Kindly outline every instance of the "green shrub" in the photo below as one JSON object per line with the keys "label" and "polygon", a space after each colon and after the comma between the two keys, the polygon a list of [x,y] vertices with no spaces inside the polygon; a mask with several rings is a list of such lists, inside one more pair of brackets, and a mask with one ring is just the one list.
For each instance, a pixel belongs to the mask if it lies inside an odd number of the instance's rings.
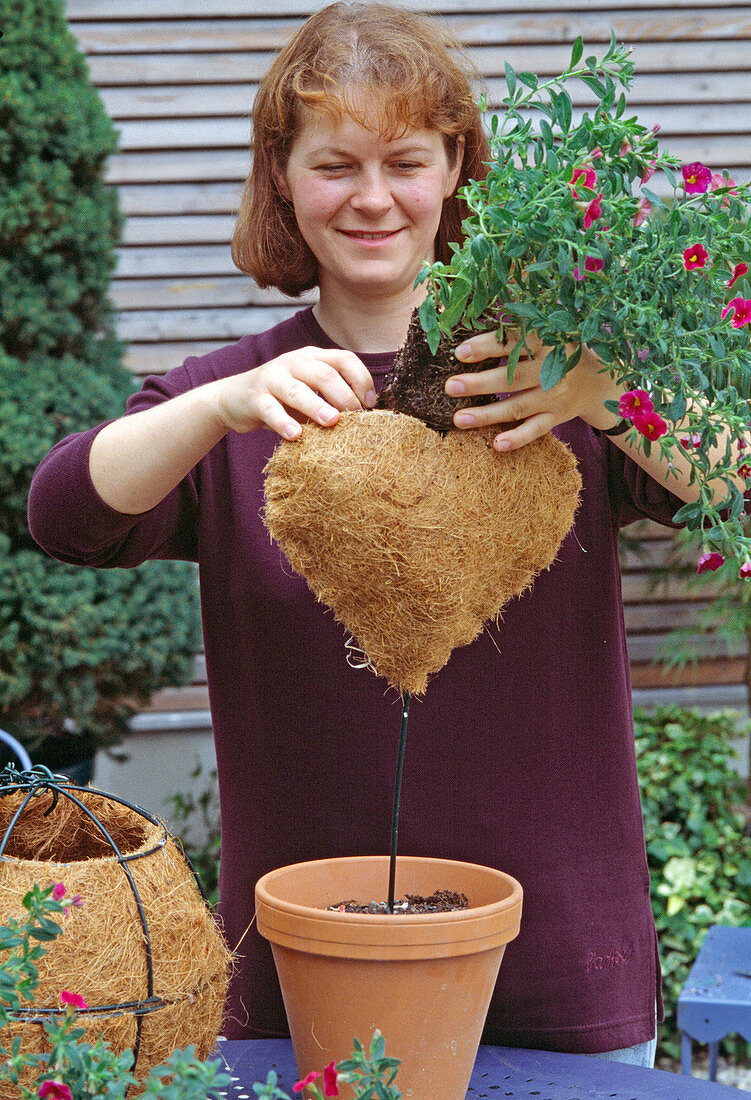
{"label": "green shrub", "polygon": [[[675,1016],[678,996],[711,924],[746,925],[751,923],[751,838],[745,834],[745,817],[739,810],[746,797],[746,787],[731,763],[736,754],[730,742],[739,736],[738,715],[728,711],[710,715],[673,706],[657,708],[654,712],[638,710],[635,717],[636,743],[649,866],[652,880],[651,894],[662,959],[666,1019],[661,1031],[661,1055],[679,1058],[680,1048]],[[743,1049],[736,1043],[731,1046],[736,1055]]]}
{"label": "green shrub", "polygon": [[26,500],[32,473],[49,448],[63,436],[120,414],[134,383],[122,363],[123,347],[115,337],[108,294],[121,222],[116,193],[104,180],[105,159],[116,150],[116,135],[67,25],[61,0],[5,0],[0,15],[0,358],[0,724],[31,747],[67,722],[90,748],[119,741],[131,714],[159,686],[187,681],[198,636],[195,570],[186,563],[152,563],[131,572],[78,569],[51,561],[33,542],[26,521]]}

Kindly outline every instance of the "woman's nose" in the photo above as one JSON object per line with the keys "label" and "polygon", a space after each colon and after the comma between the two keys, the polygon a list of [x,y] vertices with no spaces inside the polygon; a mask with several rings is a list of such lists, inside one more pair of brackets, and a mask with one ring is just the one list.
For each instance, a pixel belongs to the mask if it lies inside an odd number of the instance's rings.
{"label": "woman's nose", "polygon": [[375,171],[370,173],[364,173],[358,178],[357,185],[350,201],[354,208],[370,213],[380,213],[388,209],[393,202],[388,182],[381,173]]}

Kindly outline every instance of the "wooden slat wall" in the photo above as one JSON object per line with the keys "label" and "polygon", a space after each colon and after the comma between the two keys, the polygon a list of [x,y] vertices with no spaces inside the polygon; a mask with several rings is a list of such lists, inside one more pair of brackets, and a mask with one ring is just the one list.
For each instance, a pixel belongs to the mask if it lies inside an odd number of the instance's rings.
{"label": "wooden slat wall", "polygon": [[[136,375],[166,371],[190,354],[200,354],[275,323],[300,306],[275,292],[261,291],[233,268],[228,246],[242,183],[249,168],[248,111],[259,80],[275,52],[304,17],[324,5],[315,0],[67,0],[69,24],[88,57],[93,78],[120,133],[121,152],[109,164],[109,181],[118,187],[127,219],[113,291],[121,334],[129,341],[128,364]],[[412,0],[411,7],[440,15],[468,47],[485,80],[489,105],[496,106],[504,92],[503,61],[547,75],[561,70],[578,33],[584,35],[586,52],[601,52],[613,26],[619,39],[632,45],[638,74],[628,100],[646,124],[659,123],[664,146],[685,160],[701,160],[717,171],[726,167],[737,181],[751,180],[751,4],[733,0],[491,0]],[[665,532],[649,523],[643,526],[647,556],[624,554],[624,592],[636,700],[671,699],[745,705],[745,654],[727,655],[717,642],[705,642],[700,662],[677,674],[653,664],[662,637],[673,627],[690,624],[700,605],[678,584],[657,596],[650,590],[650,573],[666,552]],[[203,663],[197,658],[195,685],[179,692],[162,692],[151,710],[207,712]],[[578,109],[591,103],[587,89],[572,90]]]}

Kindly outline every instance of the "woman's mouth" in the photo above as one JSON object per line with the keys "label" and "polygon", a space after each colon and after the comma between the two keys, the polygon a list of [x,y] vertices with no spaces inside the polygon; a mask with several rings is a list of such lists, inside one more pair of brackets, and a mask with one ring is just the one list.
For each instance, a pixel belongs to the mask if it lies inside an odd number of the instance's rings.
{"label": "woman's mouth", "polygon": [[400,231],[399,229],[379,231],[353,230],[348,230],[340,229],[339,232],[350,239],[367,243],[377,243],[394,238]]}

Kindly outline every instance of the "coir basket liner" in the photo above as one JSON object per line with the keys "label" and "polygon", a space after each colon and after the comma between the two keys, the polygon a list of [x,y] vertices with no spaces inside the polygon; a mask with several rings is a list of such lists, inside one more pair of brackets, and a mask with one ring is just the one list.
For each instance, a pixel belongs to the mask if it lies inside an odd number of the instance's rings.
{"label": "coir basket liner", "polygon": [[0,779],[0,921],[24,915],[20,900],[35,883],[43,887],[62,881],[69,895],[80,894],[82,903],[61,920],[63,930],[39,962],[39,982],[33,1004],[10,1027],[4,1041],[6,1048],[17,1034],[25,1050],[46,1051],[44,1020],[62,1011],[59,998],[62,989],[82,995],[90,1010],[78,1013],[78,1022],[92,1043],[101,1035],[117,1050],[135,1049],[137,1077],[143,1078],[177,1048],[193,1043],[200,1058],[209,1055],[221,1027],[230,956],[180,847],[155,818],[105,793],[76,786],[57,777],[46,780],[38,771],[19,773],[17,780],[3,772]]}

